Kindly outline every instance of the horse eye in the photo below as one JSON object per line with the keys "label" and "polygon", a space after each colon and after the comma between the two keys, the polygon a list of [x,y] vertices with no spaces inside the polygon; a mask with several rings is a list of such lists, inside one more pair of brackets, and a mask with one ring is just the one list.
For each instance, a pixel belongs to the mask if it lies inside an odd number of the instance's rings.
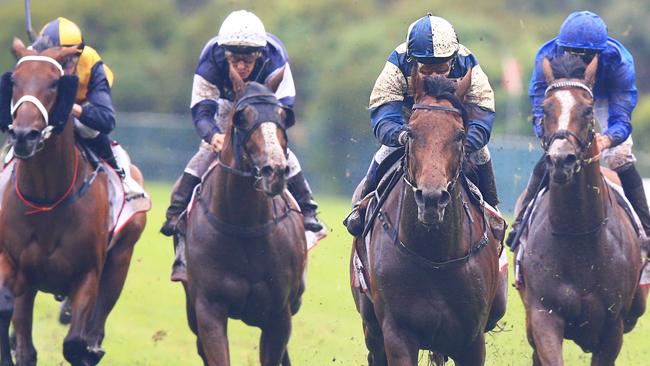
{"label": "horse eye", "polygon": [[57,80],[55,80],[51,83],[50,88],[51,89],[56,89],[58,87],[59,81]]}
{"label": "horse eye", "polygon": [[465,131],[461,129],[457,130],[454,137],[454,141],[457,143],[461,142],[464,140],[465,136]]}
{"label": "horse eye", "polygon": [[590,117],[593,113],[593,108],[591,107],[587,107],[589,108],[585,108],[582,113],[583,117],[588,118],[586,117]]}

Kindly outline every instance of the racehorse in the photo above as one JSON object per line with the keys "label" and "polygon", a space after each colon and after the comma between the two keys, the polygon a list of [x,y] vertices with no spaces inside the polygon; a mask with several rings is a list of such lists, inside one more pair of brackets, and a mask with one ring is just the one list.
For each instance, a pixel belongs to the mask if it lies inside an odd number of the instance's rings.
{"label": "racehorse", "polygon": [[[10,179],[2,196],[0,217],[0,366],[13,365],[9,339],[9,325],[12,320],[16,336],[15,358],[18,365],[35,365],[37,355],[32,339],[33,304],[38,290],[70,297],[72,305],[72,317],[70,327],[63,344],[63,356],[73,365],[96,365],[104,354],[100,347],[104,336],[105,322],[120,294],[126,277],[134,245],[146,224],[145,212],[137,213],[116,236],[110,238],[107,170],[93,168],[76,144],[70,113],[78,84],[76,76],[63,75],[61,63],[79,50],[75,48],[52,48],[39,53],[26,48],[20,40],[14,38],[13,51],[19,60],[12,73],[4,74],[0,90],[0,119],[8,130],[16,159]],[[131,174],[142,185],[142,177],[136,166],[131,166]]]}
{"label": "racehorse", "polygon": [[[471,82],[471,69],[457,85],[447,78],[422,76],[415,67],[410,79],[415,102],[408,126],[408,137],[402,162],[403,171],[398,175],[399,181],[388,195],[369,234],[368,257],[361,260],[369,280],[369,290],[365,293],[355,285],[356,270],[354,249],[351,262],[352,292],[358,310],[362,316],[369,365],[417,366],[419,349],[431,350],[436,354],[436,363],[443,363],[442,356],[453,358],[457,365],[482,365],[485,358],[484,331],[492,329],[505,312],[507,285],[507,272],[499,273],[498,262],[503,234],[496,236],[488,224],[485,208],[471,204],[464,180],[463,167],[465,156],[464,149],[467,115],[461,102]],[[362,242],[356,242],[357,254],[362,257],[366,247]]]}
{"label": "racehorse", "polygon": [[288,172],[286,130],[294,121],[292,112],[280,104],[274,94],[283,76],[283,71],[273,76],[263,85],[256,82],[244,82],[231,67],[230,77],[236,96],[233,112],[226,131],[225,139],[226,143],[217,160],[204,178],[187,220],[186,253],[188,278],[186,286],[189,326],[198,336],[198,350],[206,365],[230,366],[227,332],[228,318],[242,319],[246,324],[261,328],[260,353],[261,364],[265,366],[290,365],[287,348],[291,327],[291,316],[297,312],[304,289],[303,274],[305,269],[307,247],[301,213],[285,192],[285,177]]}
{"label": "racehorse", "polygon": [[526,310],[527,336],[533,349],[533,365],[563,365],[562,346],[563,338],[571,339],[586,352],[593,352],[591,365],[613,365],[622,345],[623,332],[630,330],[645,310],[646,290],[638,286],[641,268],[640,245],[638,233],[623,208],[618,204],[615,192],[604,180],[599,161],[599,151],[595,139],[592,88],[595,82],[598,60],[597,56],[587,65],[578,57],[568,55],[543,62],[543,70],[548,86],[543,104],[544,114],[544,135],[543,144],[549,179],[548,192],[538,198],[528,228],[529,234],[516,251],[522,274],[518,288]]}

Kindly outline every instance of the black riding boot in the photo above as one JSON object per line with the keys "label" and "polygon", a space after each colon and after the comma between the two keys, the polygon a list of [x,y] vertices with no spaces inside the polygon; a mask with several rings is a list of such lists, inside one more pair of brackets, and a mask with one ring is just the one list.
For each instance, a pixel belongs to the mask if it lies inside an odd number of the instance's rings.
{"label": "black riding boot", "polygon": [[546,171],[546,165],[543,156],[535,165],[528,184],[521,204],[521,208],[516,218],[506,239],[506,244],[512,249],[516,248],[517,243],[514,242],[517,233],[521,228],[522,223],[526,209],[529,204],[538,192]]}
{"label": "black riding boot", "polygon": [[496,208],[499,202],[497,191],[496,182],[495,178],[492,163],[490,159],[487,163],[481,165],[477,165],[478,185],[479,190],[480,190],[484,200],[486,202],[493,207]]}
{"label": "black riding boot", "polygon": [[123,168],[119,166],[114,155],[112,148],[112,142],[110,138],[106,134],[100,133],[98,136],[91,140],[86,140],[87,145],[103,160],[107,163],[119,174],[121,178],[125,178],[125,172]]}
{"label": "black riding boot", "polygon": [[191,198],[194,188],[201,182],[200,178],[184,172],[172,193],[171,198],[171,203],[166,212],[166,221],[160,230],[161,233],[166,236],[172,236],[176,231],[176,225],[181,214],[186,208]]}
{"label": "black riding boot", "polygon": [[302,212],[303,216],[305,230],[314,232],[318,232],[322,230],[323,226],[316,216],[317,204],[313,199],[312,193],[308,183],[305,178],[302,172],[300,172],[287,181],[287,187],[298,203]]}
{"label": "black riding boot", "polygon": [[639,217],[644,230],[647,236],[650,237],[650,214],[642,180],[634,164],[629,165],[631,166],[617,172],[622,184],[625,195],[630,202]]}
{"label": "black riding boot", "polygon": [[363,233],[365,217],[365,209],[360,209],[361,200],[377,188],[376,169],[378,164],[373,161],[367,173],[360,193],[359,200],[353,204],[351,212],[346,217],[343,221],[343,224],[347,229],[350,234],[356,237]]}

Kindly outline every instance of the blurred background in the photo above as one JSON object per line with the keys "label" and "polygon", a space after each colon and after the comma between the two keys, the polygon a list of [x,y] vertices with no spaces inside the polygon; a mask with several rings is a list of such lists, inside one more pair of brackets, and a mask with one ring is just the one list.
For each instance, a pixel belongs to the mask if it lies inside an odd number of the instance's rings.
{"label": "blurred background", "polygon": [[[243,8],[253,11],[262,19],[268,30],[281,38],[287,47],[298,93],[296,110],[299,122],[291,131],[290,140],[317,194],[348,195],[364,172],[377,144],[370,129],[367,104],[372,86],[386,59],[395,46],[404,41],[408,25],[428,11],[446,18],[455,26],[461,42],[473,50],[496,92],[497,114],[491,145],[504,210],[509,211],[526,181],[533,162],[541,153],[530,128],[527,89],[536,50],[544,42],[556,35],[564,18],[571,11],[589,9],[601,15],[609,26],[610,35],[622,42],[635,57],[640,98],[633,116],[635,151],[640,161],[639,168],[644,176],[650,175],[650,165],[644,151],[650,151],[650,62],[650,44],[646,38],[650,31],[650,2],[642,0],[623,0],[615,2],[600,0],[497,0],[482,1],[316,0],[307,1],[285,0],[267,1],[167,0],[147,1],[115,0],[33,0],[32,5],[33,25],[37,33],[48,20],[65,15],[81,27],[87,43],[96,48],[117,76],[113,91],[115,105],[119,113],[118,126],[112,135],[125,146],[149,180],[173,181],[199,144],[189,114],[191,81],[199,54],[206,42],[217,33],[221,23],[229,12]],[[23,1],[0,0],[0,43],[8,50],[14,35],[25,39]],[[0,59],[1,68],[10,69],[15,62],[9,52],[1,52]]]}

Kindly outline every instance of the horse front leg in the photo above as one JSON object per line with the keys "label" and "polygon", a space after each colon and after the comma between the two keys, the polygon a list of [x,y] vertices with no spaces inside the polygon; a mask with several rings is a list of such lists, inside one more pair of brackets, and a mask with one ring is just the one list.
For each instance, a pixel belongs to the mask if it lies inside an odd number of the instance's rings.
{"label": "horse front leg", "polygon": [[564,330],[564,320],[554,313],[542,307],[531,306],[527,308],[527,326],[529,342],[534,349],[533,356],[533,365],[555,366],[559,366],[563,365],[562,345]]}
{"label": "horse front leg", "polygon": [[384,346],[389,366],[416,366],[418,361],[419,345],[417,335],[410,331],[401,327],[392,320],[384,319],[382,326],[382,330],[384,338]]}
{"label": "horse front leg", "polygon": [[468,347],[463,350],[463,352],[454,359],[456,366],[462,366],[485,365],[485,342],[484,333],[480,333]]}
{"label": "horse front leg", "polygon": [[227,332],[228,312],[226,307],[221,304],[211,302],[202,295],[195,299],[195,313],[197,322],[198,336],[202,346],[198,349],[204,351],[204,360],[207,360],[207,364],[211,366],[230,366],[229,352]]}
{"label": "horse front leg", "polygon": [[85,366],[96,365],[101,357],[101,354],[90,349],[88,340],[87,331],[90,324],[92,314],[97,300],[99,284],[99,273],[96,271],[90,271],[82,279],[79,284],[73,291],[71,296],[72,316],[69,331],[64,340],[63,347],[64,358],[74,366]]}
{"label": "horse front leg", "polygon": [[505,270],[499,273],[498,276],[497,292],[491,306],[489,315],[485,330],[486,332],[491,331],[496,327],[499,320],[505,315],[507,302],[508,282],[508,272],[506,268]]}
{"label": "horse front leg", "polygon": [[4,253],[0,253],[0,366],[12,366],[14,365],[11,353],[11,346],[9,333],[9,329],[14,310],[14,298],[13,283],[15,279],[15,269],[11,262]]}
{"label": "horse front leg", "polygon": [[601,338],[597,350],[594,350],[591,362],[591,366],[611,366],[615,365],[615,361],[621,349],[623,341],[623,334],[624,327],[623,320],[618,320],[613,324],[604,327],[607,331]]}
{"label": "horse front leg", "polygon": [[270,321],[262,327],[262,332],[260,340],[260,360],[262,366],[276,366],[280,365],[285,354],[287,354],[288,361],[288,354],[287,347],[291,331],[291,311],[288,305],[285,309],[276,315],[269,316]]}
{"label": "horse front leg", "polygon": [[37,291],[31,288],[20,296],[16,298],[13,318],[13,322],[16,338],[16,347],[15,351],[16,363],[21,366],[29,366],[36,365],[37,357],[37,353],[33,343],[32,333],[34,301]]}

